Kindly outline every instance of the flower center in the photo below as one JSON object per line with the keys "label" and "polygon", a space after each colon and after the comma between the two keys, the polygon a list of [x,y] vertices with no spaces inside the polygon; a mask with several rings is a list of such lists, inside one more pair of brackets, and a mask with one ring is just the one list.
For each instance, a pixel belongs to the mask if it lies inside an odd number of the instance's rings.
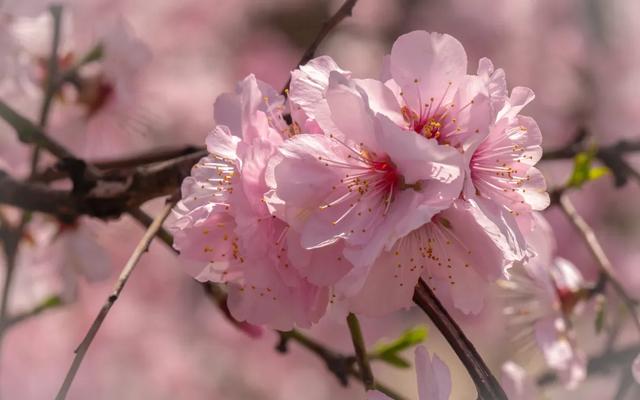
{"label": "flower center", "polygon": [[[459,148],[460,138],[454,137],[458,134],[464,133],[463,128],[458,125],[458,114],[475,103],[473,99],[460,107],[448,99],[453,83],[449,82],[440,97],[432,97],[427,100],[422,98],[418,79],[414,80],[416,93],[414,99],[407,99],[404,92],[400,92],[400,96],[404,99],[404,104],[401,108],[401,113],[405,122],[407,123],[407,129],[415,131],[416,133],[429,139],[435,139],[440,145],[451,145]],[[480,129],[475,129],[476,134]]]}

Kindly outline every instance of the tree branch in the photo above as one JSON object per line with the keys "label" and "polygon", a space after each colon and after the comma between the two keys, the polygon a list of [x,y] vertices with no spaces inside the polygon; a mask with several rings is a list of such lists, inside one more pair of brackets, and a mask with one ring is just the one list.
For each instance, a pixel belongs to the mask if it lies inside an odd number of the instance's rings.
{"label": "tree branch", "polygon": [[74,379],[83,359],[102,324],[106,318],[111,308],[117,300],[135,267],[142,256],[148,249],[151,242],[156,235],[162,224],[171,211],[175,201],[169,201],[164,207],[160,214],[158,214],[151,225],[147,230],[135,249],[128,261],[122,270],[112,292],[109,296],[99,312],[79,346],[75,352],[75,356],[62,385],[56,397],[56,400],[64,400]]}
{"label": "tree branch", "polygon": [[[325,21],[313,42],[310,44],[294,69],[299,67],[305,64],[313,58],[319,46],[329,33],[344,19],[352,15],[353,8],[354,8],[358,0],[346,0],[340,8],[326,21]],[[291,81],[290,77],[281,93],[286,96]]]}
{"label": "tree branch", "polygon": [[373,374],[369,362],[365,344],[359,322],[355,314],[349,313],[347,317],[347,322],[354,347],[356,358],[361,374],[361,378],[366,390],[374,390],[375,383]]}
{"label": "tree branch", "polygon": [[[297,330],[293,330],[285,332],[277,331],[280,336],[280,341],[277,348],[280,352],[284,353],[288,351],[288,343],[291,339],[303,347],[315,354],[324,361],[328,368],[336,377],[343,386],[347,386],[349,376],[354,378],[364,383],[362,376],[358,370],[353,367],[356,361],[355,357],[342,355],[328,348]],[[381,392],[394,399],[399,400],[406,398],[387,386],[379,382],[375,382],[372,388]]]}
{"label": "tree branch", "polygon": [[[47,123],[52,101],[55,93],[51,82],[57,78],[58,72],[58,50],[60,42],[62,19],[62,6],[53,4],[49,9],[53,24],[51,51],[48,62],[48,79],[39,117],[39,126],[36,126],[16,112],[0,100],[0,114],[16,131],[21,141],[33,140],[35,146],[32,153],[30,169],[30,177],[35,173],[40,155],[40,145],[48,145],[54,150],[62,153],[66,151],[63,147],[52,141],[44,135],[39,135]],[[14,229],[3,227],[3,230],[8,229],[3,236],[3,248],[6,258],[6,268],[2,292],[0,300],[0,326],[7,327],[8,304],[14,277],[20,242],[22,238],[24,229],[30,218],[30,212],[23,210],[18,226]],[[5,328],[0,331],[0,347],[4,336]],[[4,189],[0,181],[0,191]]]}
{"label": "tree branch", "polygon": [[480,399],[485,400],[507,400],[506,395],[497,380],[473,345],[434,294],[429,286],[421,279],[420,279],[414,293],[413,300],[429,317],[434,323],[456,353],[468,372],[475,384]]}
{"label": "tree branch", "polygon": [[615,179],[615,183],[616,187],[620,187],[626,184],[629,178],[633,178],[640,183],[640,173],[633,168],[625,159],[624,156],[629,153],[640,152],[640,141],[635,141],[621,140],[614,144],[606,146],[600,146],[594,150],[594,146],[586,140],[589,135],[586,129],[580,128],[571,142],[563,147],[558,149],[543,152],[542,160],[557,160],[574,158],[578,153],[594,151],[594,156],[610,169]]}
{"label": "tree branch", "polygon": [[635,309],[635,301],[628,295],[623,287],[615,276],[612,264],[591,228],[578,212],[566,193],[562,193],[559,198],[559,206],[573,225],[579,232],[597,262],[601,272],[611,284],[624,303],[631,315],[633,321],[640,334],[640,321]]}
{"label": "tree branch", "polygon": [[193,165],[206,154],[204,150],[169,160],[149,165],[141,166],[129,171],[123,171],[101,178],[95,183],[95,187],[86,193],[74,193],[70,191],[51,189],[44,185],[33,182],[21,182],[17,181],[0,170],[0,204],[8,204],[28,210],[52,214],[64,220],[74,219],[82,215],[86,215],[106,219],[119,217],[123,213],[136,208],[148,201],[155,198],[173,194],[180,187],[182,180],[188,176]]}

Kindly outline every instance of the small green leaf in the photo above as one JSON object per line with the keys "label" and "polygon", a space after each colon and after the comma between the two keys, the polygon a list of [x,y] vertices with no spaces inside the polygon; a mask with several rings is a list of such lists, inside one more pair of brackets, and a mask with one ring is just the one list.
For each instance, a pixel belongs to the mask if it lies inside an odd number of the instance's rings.
{"label": "small green leaf", "polygon": [[595,149],[591,149],[591,150],[579,153],[574,158],[574,168],[572,174],[567,183],[567,187],[578,188],[582,187],[586,183],[600,178],[609,172],[608,168],[603,166],[595,167],[591,167],[595,156]]}
{"label": "small green leaf", "polygon": [[588,180],[592,181],[598,179],[603,176],[609,173],[609,168],[608,168],[604,166],[599,166],[601,167],[594,167],[589,170],[589,173]]}
{"label": "small green leaf", "polygon": [[411,366],[410,362],[408,361],[404,358],[396,354],[385,353],[379,357],[379,359],[389,364],[399,368],[410,368]]}
{"label": "small green leaf", "polygon": [[411,364],[406,359],[399,355],[397,353],[421,343],[426,339],[428,332],[426,326],[420,326],[411,328],[402,333],[400,337],[389,343],[383,343],[376,346],[370,357],[374,359],[378,359],[400,368],[408,368]]}
{"label": "small green leaf", "polygon": [[52,295],[44,300],[44,301],[37,306],[36,310],[39,312],[43,311],[47,309],[52,308],[59,306],[63,304],[62,298],[60,296],[56,295]]}
{"label": "small green leaf", "polygon": [[101,60],[103,58],[104,54],[104,47],[102,43],[99,43],[91,49],[82,59],[79,65],[81,66],[92,62]]}

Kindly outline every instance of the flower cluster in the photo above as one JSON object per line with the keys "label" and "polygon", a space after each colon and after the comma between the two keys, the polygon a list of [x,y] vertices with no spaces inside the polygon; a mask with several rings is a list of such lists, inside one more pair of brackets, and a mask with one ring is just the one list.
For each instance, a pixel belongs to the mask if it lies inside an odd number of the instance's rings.
{"label": "flower cluster", "polygon": [[523,268],[514,273],[509,281],[503,280],[498,283],[511,294],[509,305],[505,307],[504,312],[512,326],[516,329],[513,336],[515,348],[525,348],[523,341],[532,340],[541,350],[546,363],[557,372],[563,384],[570,388],[574,388],[586,378],[586,355],[577,344],[575,332],[572,328],[571,317],[581,311],[588,296],[585,282],[579,270],[569,261],[556,255],[557,247],[551,226],[539,213],[533,213],[532,218],[532,227],[527,236],[528,247],[534,255],[524,264]]}
{"label": "flower cluster", "polygon": [[414,285],[422,278],[445,303],[467,313],[479,313],[484,302],[481,286],[499,280],[515,262],[525,261],[528,253],[523,234],[531,225],[531,211],[545,208],[549,201],[543,177],[534,166],[541,156],[541,134],[534,120],[518,114],[534,97],[530,89],[516,87],[509,96],[503,70],[495,69],[488,59],[481,60],[476,74],[467,74],[467,56],[461,44],[450,35],[415,31],[398,38],[384,62],[383,79],[357,79],[323,55],[293,71],[286,98],[251,75],[239,83],[235,94],[220,95],[214,106],[215,128],[207,138],[208,156],[200,160],[182,186],[182,200],[175,209],[175,247],[186,257],[206,263],[195,278],[229,284],[229,308],[236,318],[285,330],[293,325],[308,326],[320,318],[330,302],[341,301],[351,311],[375,316],[410,306]]}

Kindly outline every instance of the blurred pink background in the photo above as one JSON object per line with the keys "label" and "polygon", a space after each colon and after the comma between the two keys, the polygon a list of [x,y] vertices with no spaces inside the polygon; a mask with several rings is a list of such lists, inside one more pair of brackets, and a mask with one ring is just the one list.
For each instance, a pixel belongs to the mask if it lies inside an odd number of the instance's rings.
{"label": "blurred pink background", "polygon": [[[536,92],[536,99],[525,111],[541,125],[546,149],[556,148],[571,140],[579,127],[586,126],[596,143],[611,143],[623,138],[640,138],[640,24],[640,2],[628,0],[557,0],[401,1],[359,0],[352,17],[344,21],[321,46],[317,54],[328,54],[358,77],[378,77],[381,59],[398,35],[416,29],[449,33],[461,41],[469,54],[471,69],[485,56],[506,71],[509,86],[528,86]],[[70,392],[69,399],[342,399],[365,398],[357,381],[343,389],[319,359],[292,343],[287,355],[276,353],[277,337],[268,331],[257,340],[238,332],[205,297],[201,287],[183,271],[186,267],[160,243],[153,243],[94,342]],[[277,88],[284,86],[289,73],[328,15],[340,5],[340,1],[282,0],[257,1],[241,0],[79,0],[68,4],[91,22],[114,15],[123,15],[133,33],[150,49],[150,59],[135,78],[135,105],[144,129],[135,130],[129,150],[202,143],[212,124],[212,105],[217,95],[233,89],[236,81],[251,72]],[[73,352],[110,291],[118,273],[143,231],[129,218],[107,224],[92,220],[87,225],[107,255],[109,278],[91,283],[80,277],[71,304],[46,312],[12,328],[4,339],[0,370],[0,396],[7,399],[53,399],[71,361]],[[640,300],[639,191],[634,181],[617,190],[611,177],[605,177],[572,196],[576,205],[596,231],[628,292]],[[496,372],[505,360],[513,359],[535,374],[546,369],[537,349],[512,349],[501,311],[502,301],[497,291],[481,316],[472,318],[455,315]],[[413,310],[383,319],[363,321],[367,342],[394,338],[404,329],[421,323],[430,327],[426,348],[437,353],[453,369],[453,399],[475,399],[473,386],[461,364],[423,313]],[[553,208],[545,213],[556,231],[560,255],[574,262],[589,280],[595,280],[597,269],[592,257],[564,216]],[[574,392],[555,385],[544,389],[549,399],[613,399],[619,372],[592,377]],[[352,348],[342,317],[330,315],[309,334],[346,353]],[[376,375],[409,398],[417,398],[414,372],[375,364]],[[590,309],[577,325],[579,342],[588,354],[599,354],[604,345],[604,335],[595,335]],[[571,171],[571,161],[542,162],[541,166],[551,188],[563,184]],[[635,331],[622,331],[618,345],[633,342]],[[639,387],[634,387],[627,398],[640,398]],[[157,211],[159,204],[148,204],[146,208]]]}

